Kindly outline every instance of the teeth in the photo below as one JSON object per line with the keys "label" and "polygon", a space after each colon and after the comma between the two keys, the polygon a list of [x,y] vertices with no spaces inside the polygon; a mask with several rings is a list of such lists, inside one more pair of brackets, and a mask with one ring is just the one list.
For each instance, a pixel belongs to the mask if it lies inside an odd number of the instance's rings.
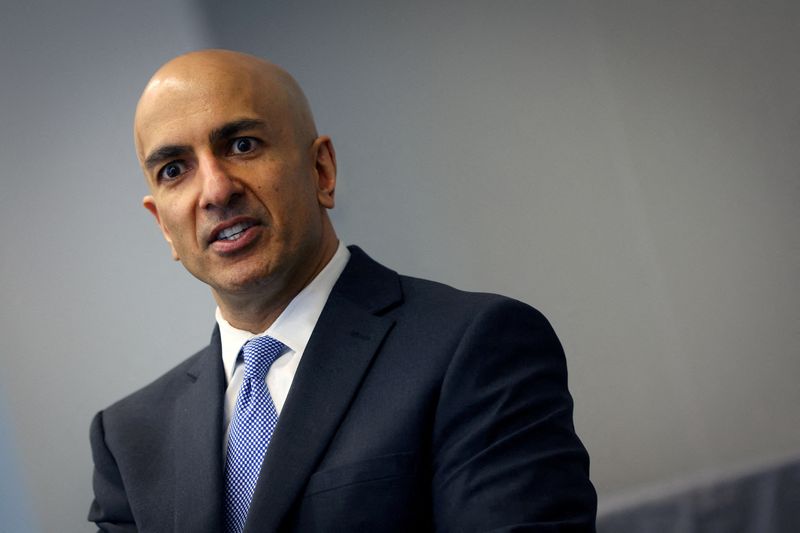
{"label": "teeth", "polygon": [[253,225],[252,223],[238,223],[221,231],[216,236],[217,240],[236,240],[241,237],[240,233]]}

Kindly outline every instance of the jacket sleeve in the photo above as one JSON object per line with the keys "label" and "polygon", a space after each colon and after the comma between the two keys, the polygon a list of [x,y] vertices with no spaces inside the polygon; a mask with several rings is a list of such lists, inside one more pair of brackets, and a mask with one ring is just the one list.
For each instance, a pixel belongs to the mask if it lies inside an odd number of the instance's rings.
{"label": "jacket sleeve", "polygon": [[96,523],[100,531],[112,533],[135,532],[136,528],[123,483],[117,464],[106,444],[102,410],[93,419],[90,430],[90,440],[94,464],[93,480],[94,498],[89,511],[88,520]]}
{"label": "jacket sleeve", "polygon": [[561,345],[546,319],[536,310],[520,302],[504,299],[490,305],[476,316],[465,332],[445,375],[436,414],[433,441],[433,507],[436,530],[445,531],[486,531],[595,532],[596,493],[589,479],[589,456],[574,431],[572,416],[573,403],[567,388],[566,363]]}

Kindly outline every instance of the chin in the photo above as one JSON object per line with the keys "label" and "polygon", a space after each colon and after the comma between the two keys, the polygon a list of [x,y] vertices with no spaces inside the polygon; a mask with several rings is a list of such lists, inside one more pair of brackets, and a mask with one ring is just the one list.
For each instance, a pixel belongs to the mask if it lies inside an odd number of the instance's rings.
{"label": "chin", "polygon": [[231,294],[245,294],[258,289],[268,284],[264,277],[250,276],[239,276],[241,277],[229,278],[221,280],[211,286],[219,292]]}
{"label": "chin", "polygon": [[231,269],[225,272],[223,276],[218,277],[214,282],[208,283],[219,292],[231,294],[244,294],[256,290],[260,290],[272,284],[274,276],[272,272],[262,267],[263,268],[235,269]]}

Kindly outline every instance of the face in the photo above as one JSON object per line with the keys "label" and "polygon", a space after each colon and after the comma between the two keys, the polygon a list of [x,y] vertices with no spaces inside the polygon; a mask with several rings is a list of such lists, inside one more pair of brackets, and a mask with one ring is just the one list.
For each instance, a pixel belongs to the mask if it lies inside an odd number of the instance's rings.
{"label": "face", "polygon": [[144,206],[155,216],[174,256],[195,276],[210,285],[216,297],[266,293],[275,299],[285,292],[298,292],[322,267],[337,242],[325,210],[332,208],[336,166],[333,148],[328,137],[315,138],[313,124],[304,124],[301,106],[279,82],[252,75],[239,77],[229,73],[213,72],[204,76],[164,76],[148,86],[137,110],[136,125],[137,150],[152,194],[144,198]]}

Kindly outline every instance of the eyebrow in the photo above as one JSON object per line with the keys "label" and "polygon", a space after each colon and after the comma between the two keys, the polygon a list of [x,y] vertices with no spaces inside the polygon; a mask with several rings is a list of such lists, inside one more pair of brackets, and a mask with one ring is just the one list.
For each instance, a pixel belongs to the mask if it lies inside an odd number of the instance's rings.
{"label": "eyebrow", "polygon": [[213,129],[209,135],[209,142],[213,145],[223,140],[231,138],[244,131],[267,126],[263,121],[256,119],[240,119],[225,124],[218,128]]}
{"label": "eyebrow", "polygon": [[192,149],[186,145],[166,145],[157,148],[147,156],[144,162],[144,165],[149,171],[163,161],[179,157]]}
{"label": "eyebrow", "polygon": [[[209,135],[209,142],[213,145],[223,140],[231,138],[244,131],[256,128],[262,128],[266,125],[263,121],[255,119],[240,119],[225,124],[212,130]],[[145,158],[144,163],[145,168],[151,170],[160,163],[167,160],[177,158],[191,151],[191,147],[187,145],[164,145],[155,149]]]}

